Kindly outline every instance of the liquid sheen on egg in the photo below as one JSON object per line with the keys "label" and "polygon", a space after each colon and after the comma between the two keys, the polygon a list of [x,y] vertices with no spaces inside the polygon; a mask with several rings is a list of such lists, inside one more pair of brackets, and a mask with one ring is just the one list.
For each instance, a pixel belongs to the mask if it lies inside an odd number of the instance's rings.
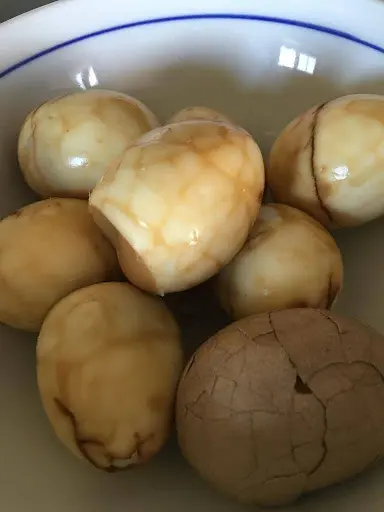
{"label": "liquid sheen on egg", "polygon": [[342,97],[315,107],[295,119],[282,131],[272,148],[267,173],[267,181],[275,201],[290,205],[303,210],[329,228],[349,227],[363,224],[384,215],[384,96],[368,94],[356,94]]}
{"label": "liquid sheen on egg", "polygon": [[87,198],[90,192],[105,172],[110,163],[121,156],[122,152],[141,135],[158,126],[158,119],[144,104],[132,97],[114,91],[104,90],[89,90],[54,98],[44,103],[31,112],[25,121],[20,133],[18,145],[18,157],[21,170],[28,185],[39,195],[43,197],[60,196],[80,198]]}
{"label": "liquid sheen on egg", "polygon": [[203,282],[218,272],[240,249],[245,241],[258,213],[264,189],[264,165],[259,147],[246,131],[226,123],[198,120],[172,124],[152,131],[140,138],[135,145],[127,150],[119,163],[108,171],[103,180],[97,185],[90,198],[90,205],[96,221],[114,244],[124,273],[131,282],[142,289],[159,294],[184,290]]}

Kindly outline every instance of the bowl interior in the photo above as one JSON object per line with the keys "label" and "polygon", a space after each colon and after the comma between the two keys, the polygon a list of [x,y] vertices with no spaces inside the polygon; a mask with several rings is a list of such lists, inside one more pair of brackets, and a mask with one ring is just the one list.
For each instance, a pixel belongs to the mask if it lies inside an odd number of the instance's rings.
{"label": "bowl interior", "polygon": [[[233,17],[190,17],[115,29],[45,53],[0,74],[0,217],[35,199],[24,184],[17,166],[16,147],[18,132],[26,114],[41,102],[54,96],[81,88],[102,87],[123,91],[139,98],[155,111],[163,121],[180,108],[192,105],[206,105],[227,114],[252,133],[266,156],[273,140],[288,121],[310,106],[347,93],[361,92],[384,93],[384,51],[328,32],[322,27],[305,27],[282,20]],[[39,511],[79,512],[84,510],[118,512],[126,505],[132,510],[151,511],[194,511],[203,504],[210,511],[241,511],[243,507],[223,498],[201,481],[188,467],[177,452],[175,438],[153,462],[136,471],[112,476],[99,473],[77,462],[55,439],[40,405],[35,380],[35,337],[0,326],[0,361],[1,439],[0,478],[3,483],[0,501],[8,511],[25,510],[25,503],[30,503]],[[359,318],[384,332],[381,302],[384,291],[384,276],[380,268],[384,252],[383,221],[379,220],[359,229],[343,230],[335,233],[345,259],[345,287],[336,309]],[[373,501],[370,510],[379,510],[384,471],[378,468],[349,483],[308,497],[289,510],[319,512],[328,507],[330,511],[344,509],[358,512]],[[169,298],[172,304],[179,303],[178,313],[185,326],[187,351],[202,342],[227,321],[213,305],[202,306],[207,297],[204,287],[193,291],[194,305],[185,309],[185,296]]]}

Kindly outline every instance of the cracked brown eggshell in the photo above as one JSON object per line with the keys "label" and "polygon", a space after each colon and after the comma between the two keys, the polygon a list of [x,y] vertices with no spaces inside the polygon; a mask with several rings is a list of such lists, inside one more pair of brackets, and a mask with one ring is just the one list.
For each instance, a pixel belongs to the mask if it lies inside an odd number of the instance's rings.
{"label": "cracked brown eggshell", "polygon": [[335,301],[342,287],[343,273],[342,257],[334,239],[317,221],[298,209],[279,204],[268,204],[261,207],[258,217],[245,245],[235,257],[220,273],[217,279],[216,288],[220,303],[232,318],[240,319],[251,315],[275,310],[302,307],[325,308],[329,309]]}
{"label": "cracked brown eggshell", "polygon": [[42,326],[37,345],[37,370],[39,390],[46,413],[58,437],[71,452],[78,457],[89,461],[93,466],[106,471],[113,471],[144,463],[156,454],[167,439],[172,421],[175,392],[182,367],[183,357],[178,328],[172,316],[161,299],[147,295],[127,283],[103,283],[79,290],[65,298],[52,309]]}
{"label": "cracked brown eggshell", "polygon": [[180,447],[187,460],[204,478],[223,491],[242,501],[264,506],[288,505],[304,494],[352,478],[384,457],[384,337],[356,320],[310,308],[285,310],[255,316],[236,322],[218,333],[199,348],[188,364],[179,386],[177,401],[177,426]]}
{"label": "cracked brown eggshell", "polygon": [[285,203],[305,211],[329,228],[356,226],[384,215],[384,96],[363,94],[342,97],[315,107],[295,119],[282,131],[272,148],[266,175],[268,185],[276,202]]}
{"label": "cracked brown eggshell", "polygon": [[90,196],[90,207],[96,221],[115,246],[122,269],[129,281],[147,291],[160,294],[185,290],[201,283],[216,274],[241,249],[257,216],[259,210],[264,188],[264,168],[260,149],[251,136],[243,129],[224,123],[198,120],[182,122],[156,129],[145,135],[126,151],[121,161],[107,172]]}
{"label": "cracked brown eggshell", "polygon": [[86,198],[103,175],[108,165],[120,157],[124,150],[140,136],[159,125],[157,118],[146,106],[137,99],[118,92],[99,89],[93,89],[54,98],[44,103],[31,112],[25,120],[20,133],[18,145],[18,157],[21,170],[28,185],[41,197],[63,196],[68,197]]}
{"label": "cracked brown eggshell", "polygon": [[113,247],[98,228],[88,210],[87,201],[76,199],[61,199],[55,198],[41,201],[28,205],[0,221],[0,322],[18,328],[31,331],[38,331],[48,311],[61,299],[76,289],[103,281],[117,280],[122,278],[116,254]]}

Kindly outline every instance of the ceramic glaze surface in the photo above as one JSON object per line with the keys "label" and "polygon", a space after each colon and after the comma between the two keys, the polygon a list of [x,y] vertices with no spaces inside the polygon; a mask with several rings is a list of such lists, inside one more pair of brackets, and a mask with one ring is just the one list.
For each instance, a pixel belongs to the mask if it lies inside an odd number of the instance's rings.
{"label": "ceramic glaze surface", "polygon": [[[301,112],[341,95],[352,93],[384,94],[384,4],[377,0],[344,0],[318,3],[295,0],[186,1],[181,5],[170,0],[155,4],[152,0],[133,1],[110,0],[96,9],[94,0],[66,0],[4,24],[0,28],[0,217],[37,198],[25,185],[17,164],[17,136],[27,114],[43,101],[68,92],[101,87],[132,95],[145,103],[164,122],[181,109],[193,105],[211,107],[252,133],[266,158],[275,139],[284,126]],[[35,337],[0,326],[0,478],[1,484],[0,509],[9,512],[29,511],[50,512],[119,512],[126,510],[145,512],[194,512],[199,509],[215,512],[238,512],[248,509],[218,494],[200,479],[180,456],[174,440],[148,465],[136,471],[114,475],[104,474],[78,462],[57,442],[44,414],[37,391],[35,365]],[[381,302],[384,293],[382,219],[361,227],[337,232],[336,238],[344,257],[345,284],[335,310],[354,316],[384,332]],[[383,467],[378,467],[349,483],[309,496],[287,511],[292,512],[338,512],[342,510],[376,512],[383,510]],[[168,298],[184,328],[184,340],[189,353],[228,321],[210,301],[204,287],[193,290],[194,303],[186,306],[184,295]]]}

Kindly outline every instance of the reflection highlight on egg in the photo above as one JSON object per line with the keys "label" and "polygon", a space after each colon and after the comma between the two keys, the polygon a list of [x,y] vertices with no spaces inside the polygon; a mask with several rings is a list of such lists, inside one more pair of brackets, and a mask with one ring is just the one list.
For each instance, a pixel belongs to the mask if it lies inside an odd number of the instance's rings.
{"label": "reflection highlight on egg", "polygon": [[68,166],[73,169],[78,168],[80,168],[86,166],[88,162],[88,159],[85,157],[76,156],[74,157],[69,157],[68,160]]}
{"label": "reflection highlight on egg", "polygon": [[[155,115],[139,100],[118,92],[99,89],[89,89],[51,99],[33,110],[25,120],[20,133],[18,144],[18,157],[21,170],[28,185],[41,197],[68,197],[87,198],[89,193],[103,176],[110,163],[119,158],[128,146],[134,143],[136,139],[160,124]],[[97,83],[96,75],[90,68],[87,73],[88,81],[91,85]],[[79,83],[84,84],[86,80],[82,74]]]}
{"label": "reflection highlight on egg", "polygon": [[349,171],[348,167],[344,165],[345,166],[339,166],[333,169],[332,172],[332,178],[336,181],[347,179],[349,175]]}
{"label": "reflection highlight on egg", "polygon": [[[227,123],[200,120],[175,123],[149,132],[138,140],[110,170],[90,195],[90,205],[96,220],[117,249],[119,260],[126,277],[139,288],[161,295],[190,288],[210,278],[232,259],[244,243],[257,215],[264,188],[264,167],[261,153],[256,143],[246,131]],[[145,222],[148,228],[142,229],[140,221]]]}

